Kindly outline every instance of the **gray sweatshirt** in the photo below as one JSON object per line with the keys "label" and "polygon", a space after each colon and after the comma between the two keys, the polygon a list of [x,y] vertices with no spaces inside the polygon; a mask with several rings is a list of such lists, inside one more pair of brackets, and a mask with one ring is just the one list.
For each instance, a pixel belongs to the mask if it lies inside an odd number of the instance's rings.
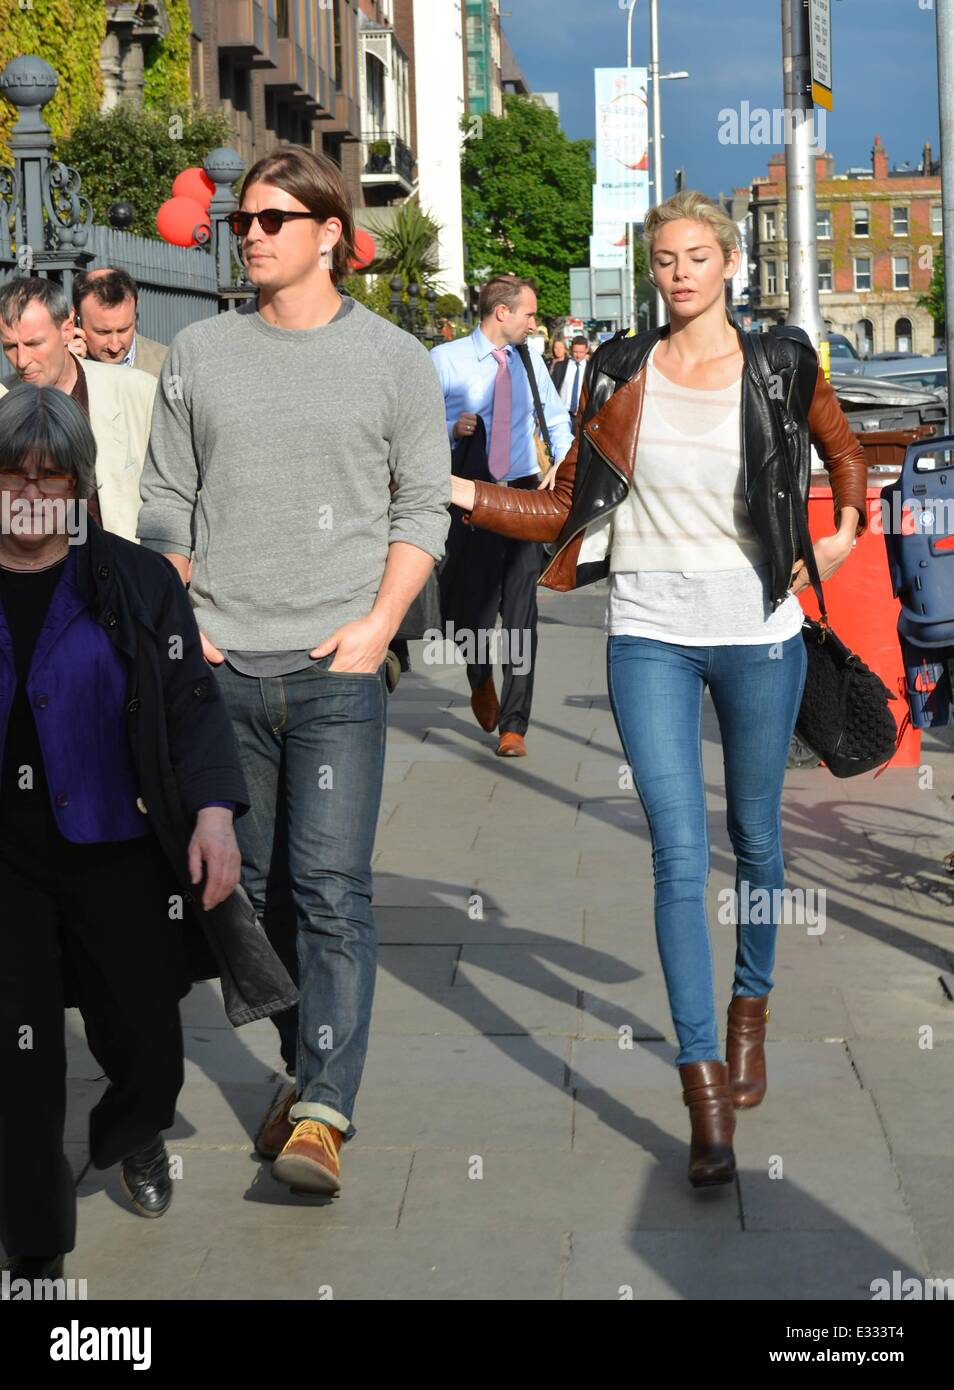
{"label": "gray sweatshirt", "polygon": [[428,354],[416,339],[355,301],[350,312],[316,329],[288,330],[266,323],[253,300],[239,309],[191,324],[175,337],[162,368],[142,480],[138,535],[146,548],[193,557],[192,600],[198,625],[216,646],[262,652],[313,648],[345,622],[368,615],[378,593],[390,543],[403,540],[440,559],[449,525],[450,457],[441,387]]}

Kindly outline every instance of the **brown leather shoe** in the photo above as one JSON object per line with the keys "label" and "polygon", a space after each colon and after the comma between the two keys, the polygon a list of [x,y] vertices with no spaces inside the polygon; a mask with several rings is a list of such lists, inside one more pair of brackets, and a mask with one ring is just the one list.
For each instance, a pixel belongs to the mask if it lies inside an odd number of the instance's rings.
{"label": "brown leather shoe", "polygon": [[515,732],[507,731],[501,735],[496,752],[496,756],[509,757],[522,757],[527,755],[524,736]]}
{"label": "brown leather shoe", "polygon": [[733,996],[728,1009],[727,1056],[733,1105],[737,1108],[752,1108],[762,1101],[766,1093],[766,1070],[764,1048],[766,1024],[770,1011],[766,1008],[768,996],[757,997]]}
{"label": "brown leather shoe", "polygon": [[691,1138],[688,1178],[694,1187],[714,1185],[732,1181],[737,1170],[732,1141],[735,1125],[735,1118],[728,1082],[728,1065],[713,1059],[680,1065],[679,1070],[683,1088],[683,1101],[690,1108]]}
{"label": "brown leather shoe", "polygon": [[294,1082],[271,1107],[264,1117],[263,1124],[255,1142],[255,1150],[262,1157],[273,1159],[279,1155],[291,1137],[295,1126],[287,1114],[297,1098],[296,1086]]}
{"label": "brown leather shoe", "polygon": [[337,1128],[316,1120],[302,1120],[295,1125],[293,1134],[273,1164],[272,1173],[274,1178],[294,1188],[310,1192],[330,1194],[339,1191],[341,1186],[339,1153],[344,1136]]}
{"label": "brown leather shoe", "polygon": [[487,732],[493,732],[496,728],[499,721],[500,709],[492,675],[484,683],[471,692],[471,708],[480,726]]}

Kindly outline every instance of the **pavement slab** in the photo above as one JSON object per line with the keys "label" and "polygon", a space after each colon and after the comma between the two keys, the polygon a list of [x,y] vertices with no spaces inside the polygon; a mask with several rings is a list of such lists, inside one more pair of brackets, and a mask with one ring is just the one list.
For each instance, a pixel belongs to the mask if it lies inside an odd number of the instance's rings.
{"label": "pavement slab", "polygon": [[[278,1185],[251,1146],[264,1112],[287,1083],[270,1021],[231,1029],[215,981],[196,986],[183,1003],[187,1075],[168,1143],[177,1170],[173,1206],[161,1221],[143,1221],[127,1207],[115,1171],[92,1170],[87,1155],[88,1112],[107,1086],[74,1011],[68,1015],[68,1157],[79,1185],[79,1238],[66,1272],[87,1278],[91,1299],[771,1300],[870,1299],[873,1278],[954,1274],[950,1162],[954,1147],[954,1006],[937,978],[954,970],[954,881],[942,863],[954,843],[954,735],[924,735],[920,765],[838,782],[822,768],[789,771],[782,806],[787,882],[819,909],[780,928],[767,1045],[768,1094],[761,1107],[736,1114],[737,1180],[699,1192],[686,1182],[689,1130],[674,1062],[677,1051],[654,935],[651,843],[608,707],[602,627],[605,584],[570,595],[540,594],[540,643],[527,759],[495,759],[495,739],[474,724],[463,667],[425,664],[419,642],[391,702],[391,730],[374,865],[379,964],[368,1055],[338,1198],[313,1198]],[[734,879],[717,723],[707,700],[702,731],[712,853],[708,900],[721,1039],[732,985],[736,930],[718,914]]]}

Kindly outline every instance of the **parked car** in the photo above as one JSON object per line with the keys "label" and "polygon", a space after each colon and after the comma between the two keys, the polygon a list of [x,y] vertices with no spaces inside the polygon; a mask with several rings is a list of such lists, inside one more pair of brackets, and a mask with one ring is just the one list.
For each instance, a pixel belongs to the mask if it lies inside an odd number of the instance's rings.
{"label": "parked car", "polygon": [[870,359],[863,364],[865,377],[896,385],[942,391],[946,400],[948,385],[947,358],[945,354],[931,357],[913,355],[892,360]]}
{"label": "parked car", "polygon": [[830,361],[833,370],[842,375],[860,374],[863,368],[863,363],[854,347],[848,338],[843,335],[833,333],[828,336]]}
{"label": "parked car", "polygon": [[871,354],[866,360],[870,362],[877,361],[892,361],[923,357],[925,355],[906,350],[893,350]]}

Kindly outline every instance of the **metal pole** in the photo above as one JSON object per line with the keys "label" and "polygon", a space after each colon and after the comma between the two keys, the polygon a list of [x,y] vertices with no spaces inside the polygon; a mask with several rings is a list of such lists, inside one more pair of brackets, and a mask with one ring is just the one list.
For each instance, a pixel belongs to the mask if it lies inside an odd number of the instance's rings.
{"label": "metal pole", "polygon": [[[943,249],[945,281],[945,338],[949,363],[954,359],[954,0],[936,0],[937,54],[940,136],[941,144],[941,182]],[[948,429],[950,434],[952,419],[949,406]]]}
{"label": "metal pole", "polygon": [[[651,28],[651,42],[649,74],[652,88],[653,128],[653,174],[654,184],[652,206],[658,206],[664,199],[661,114],[659,67],[658,0],[651,0],[650,24]],[[662,326],[667,320],[665,301],[657,288],[655,297],[656,305],[656,327]]]}
{"label": "metal pole", "polygon": [[[634,330],[636,326],[635,313],[635,300],[634,277],[635,271],[634,248],[634,230],[632,221],[627,221],[627,271],[630,289],[629,296],[630,309],[628,327]],[[630,0],[627,24],[627,71],[632,70],[632,21],[635,8],[636,0]]]}
{"label": "metal pole", "polygon": [[790,285],[788,322],[805,330],[816,347],[828,335],[821,316],[818,293],[815,193],[815,152],[810,142],[814,129],[813,104],[810,99],[811,71],[807,7],[799,0],[781,0],[783,52],[784,130],[786,142],[786,168],[789,278]]}

